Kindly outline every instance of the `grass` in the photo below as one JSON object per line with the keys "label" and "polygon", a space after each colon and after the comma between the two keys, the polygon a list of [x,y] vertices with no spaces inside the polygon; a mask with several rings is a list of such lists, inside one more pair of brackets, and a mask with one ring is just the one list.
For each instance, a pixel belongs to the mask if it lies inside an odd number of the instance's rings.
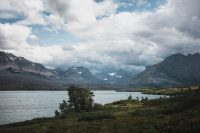
{"label": "grass", "polygon": [[78,121],[95,121],[104,120],[115,119],[116,117],[114,115],[106,113],[93,113],[95,114],[90,114],[84,115],[80,117],[79,117]]}
{"label": "grass", "polygon": [[143,89],[139,89],[133,90],[137,92],[142,92],[144,94],[148,94],[163,95],[173,95],[171,96],[176,95],[185,95],[192,94],[200,92],[200,87],[198,86],[195,86],[191,87],[182,87],[172,88],[168,88],[162,89],[164,88],[159,88]]}
{"label": "grass", "polygon": [[169,99],[163,98],[151,100],[144,100],[140,101],[134,100],[124,100],[118,101],[105,105],[99,109],[90,112],[74,113],[67,113],[64,117],[54,118],[44,118],[36,119],[29,121],[5,125],[0,126],[0,133],[200,133],[200,94],[195,91],[191,93],[186,93],[182,90],[182,95],[180,94]]}

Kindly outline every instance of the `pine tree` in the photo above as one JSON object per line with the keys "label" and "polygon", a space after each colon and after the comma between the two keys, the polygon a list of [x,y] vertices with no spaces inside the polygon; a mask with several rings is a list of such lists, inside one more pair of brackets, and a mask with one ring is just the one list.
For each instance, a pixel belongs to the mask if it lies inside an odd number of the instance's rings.
{"label": "pine tree", "polygon": [[70,107],[76,112],[86,111],[90,111],[92,109],[93,103],[93,98],[94,96],[93,91],[92,93],[89,89],[83,88],[79,88],[72,86],[73,87],[69,87],[68,90],[69,99],[68,102]]}

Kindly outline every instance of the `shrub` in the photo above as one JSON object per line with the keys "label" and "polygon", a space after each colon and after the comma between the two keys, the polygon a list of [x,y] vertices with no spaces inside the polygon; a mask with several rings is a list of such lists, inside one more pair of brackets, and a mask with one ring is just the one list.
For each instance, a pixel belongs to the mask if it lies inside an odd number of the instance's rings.
{"label": "shrub", "polygon": [[60,116],[60,112],[57,110],[55,110],[55,117],[59,117]]}
{"label": "shrub", "polygon": [[105,108],[102,104],[94,103],[93,108],[94,112],[95,111],[106,109]]}

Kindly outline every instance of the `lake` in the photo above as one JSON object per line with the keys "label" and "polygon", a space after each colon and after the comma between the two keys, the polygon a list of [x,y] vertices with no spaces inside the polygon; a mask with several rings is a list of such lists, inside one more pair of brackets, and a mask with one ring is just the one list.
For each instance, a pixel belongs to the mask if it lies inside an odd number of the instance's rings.
{"label": "lake", "polygon": [[[33,118],[46,117],[50,117],[54,116],[54,111],[59,108],[59,103],[60,103],[68,98],[67,93],[67,91],[0,91],[0,124],[5,124],[9,123],[16,122],[33,119]],[[105,91],[94,91],[95,96],[93,100],[97,103],[105,104],[106,103],[110,103],[114,101],[123,99],[127,99],[130,94],[133,98],[139,97],[137,98],[148,97],[149,99],[153,99],[161,97],[163,95],[156,95],[142,94],[139,92],[127,92]]]}

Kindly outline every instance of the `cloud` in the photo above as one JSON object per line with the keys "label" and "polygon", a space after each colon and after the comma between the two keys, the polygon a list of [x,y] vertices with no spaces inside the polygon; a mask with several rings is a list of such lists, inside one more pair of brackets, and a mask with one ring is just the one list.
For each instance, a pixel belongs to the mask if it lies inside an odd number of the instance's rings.
{"label": "cloud", "polygon": [[27,25],[36,24],[44,24],[46,23],[42,15],[42,13],[45,9],[44,6],[44,2],[41,0],[21,0],[20,2],[17,0],[7,0],[5,1],[1,1],[0,8],[0,13],[3,14],[4,14],[4,18],[11,19],[13,16],[13,18],[17,17],[12,14],[20,14],[24,16],[26,18],[17,23],[19,23]]}
{"label": "cloud", "polygon": [[9,49],[7,50],[12,49],[26,49],[28,47],[27,40],[29,37],[33,37],[33,35],[31,33],[31,29],[25,26],[19,25],[2,24],[0,24],[0,45],[1,49]]}
{"label": "cloud", "polygon": [[[129,64],[138,66],[139,65],[144,66],[153,64],[172,54],[179,52],[184,53],[192,53],[200,51],[199,40],[199,15],[200,12],[198,7],[199,1],[195,0],[191,2],[187,0],[184,0],[184,2],[176,2],[179,0],[175,0],[171,1],[168,1],[168,3],[160,8],[153,12],[144,12],[140,13],[128,12],[123,12],[111,14],[105,18],[100,20],[96,20],[91,23],[86,24],[81,22],[77,23],[68,21],[69,28],[68,30],[78,36],[84,43],[79,47],[89,51],[95,51],[98,53],[111,58],[112,61],[118,62],[118,64],[128,65]],[[190,6],[188,7],[188,3]]]}
{"label": "cloud", "polygon": [[[39,0],[26,2],[17,2],[13,0],[8,0],[8,2],[3,2],[4,6],[0,5],[0,10],[10,10],[19,13],[23,12],[26,19],[12,25],[8,24],[1,24],[0,27],[0,48],[4,50],[10,50],[18,55],[27,57],[29,59],[49,65],[54,66],[61,66],[82,65],[90,68],[94,71],[105,69],[109,71],[120,69],[125,69],[137,72],[143,70],[145,66],[155,64],[171,54],[180,53],[186,54],[191,53],[200,52],[200,7],[199,9],[200,1],[198,0],[168,0],[165,5],[161,5],[152,11],[148,10],[142,12],[124,11],[119,13],[116,9],[120,8],[120,4],[111,0],[107,0],[96,2],[93,0],[86,0],[82,1],[78,0],[49,0],[45,1]],[[44,27],[53,31],[59,32],[59,30],[64,30],[76,36],[81,41],[76,44],[50,45],[40,44],[38,40],[40,39],[33,33],[29,25],[32,25],[33,24],[42,24]],[[29,43],[28,39],[36,40],[34,45]],[[43,14],[44,11],[49,12],[48,16]],[[147,1],[143,1],[140,5],[146,4]],[[27,24],[24,24],[30,22],[28,26]]]}
{"label": "cloud", "polygon": [[[63,63],[69,58],[64,54],[72,50],[71,46],[53,45],[49,46],[40,44],[38,41],[39,38],[35,35],[33,33],[31,28],[27,26],[23,25],[15,24],[0,24],[0,50],[2,50],[13,53],[19,56],[25,57],[30,60],[33,61],[46,64],[47,65],[52,63],[52,62],[56,63],[53,65],[60,65],[60,63]],[[30,41],[33,41],[38,43],[31,44]],[[59,62],[56,61],[58,61],[57,59],[59,58]]]}
{"label": "cloud", "polygon": [[57,0],[56,2],[53,0],[48,0],[49,8],[49,10],[53,12],[54,14],[59,16],[63,18],[67,23],[72,22],[85,24],[88,23],[92,23],[96,21],[96,17],[107,16],[110,14],[114,13],[116,11],[117,5],[111,0],[107,0],[102,2],[98,2],[98,3],[93,0],[86,0],[82,1],[76,0],[70,0],[66,1],[62,0]]}

